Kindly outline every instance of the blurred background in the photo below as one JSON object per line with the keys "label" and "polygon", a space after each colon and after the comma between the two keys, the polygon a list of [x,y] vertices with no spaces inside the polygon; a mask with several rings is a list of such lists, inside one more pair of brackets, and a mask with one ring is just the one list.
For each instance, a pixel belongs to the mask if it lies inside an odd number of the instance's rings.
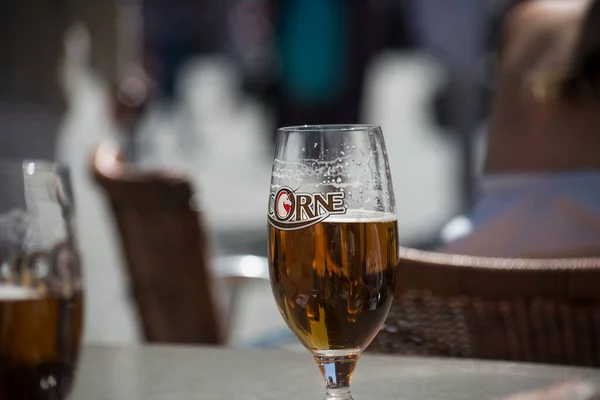
{"label": "blurred background", "polygon": [[[29,0],[0,5],[0,24],[8,33],[2,35],[0,77],[0,117],[8,126],[0,141],[2,157],[51,158],[70,166],[77,208],[77,230],[85,268],[86,300],[86,337],[87,342],[136,343],[142,339],[127,281],[127,272],[117,227],[107,199],[92,178],[89,161],[94,147],[107,139],[119,144],[130,164],[140,171],[161,169],[185,172],[192,182],[205,221],[211,257],[234,255],[266,256],[266,211],[274,137],[278,126],[325,123],[369,123],[383,126],[395,188],[401,245],[427,249],[436,247],[443,225],[469,208],[474,197],[473,181],[484,155],[489,98],[492,92],[491,76],[500,22],[513,0],[130,0],[84,1],[52,0],[43,6]],[[268,282],[250,281],[240,289],[241,306],[231,328],[231,344],[242,346],[285,346],[290,335],[275,307]],[[35,126],[21,129],[13,115],[31,115]],[[67,101],[54,99],[55,85]]]}

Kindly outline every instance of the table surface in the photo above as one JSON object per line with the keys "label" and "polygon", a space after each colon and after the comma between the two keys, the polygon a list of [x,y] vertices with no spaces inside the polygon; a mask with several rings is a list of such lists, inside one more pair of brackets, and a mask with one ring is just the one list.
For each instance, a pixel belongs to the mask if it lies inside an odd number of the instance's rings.
{"label": "table surface", "polygon": [[[296,353],[280,350],[265,350],[257,351],[219,348],[159,346],[119,347],[88,346],[84,348],[76,386],[71,400],[101,400],[109,399],[138,400],[229,399],[242,398],[246,400],[261,399],[322,399],[324,395],[324,384],[310,353]],[[354,399],[403,399],[436,400],[497,399],[516,392],[546,386],[558,381],[575,377],[600,382],[600,370],[591,369],[483,361],[363,355],[356,369],[352,387]]]}

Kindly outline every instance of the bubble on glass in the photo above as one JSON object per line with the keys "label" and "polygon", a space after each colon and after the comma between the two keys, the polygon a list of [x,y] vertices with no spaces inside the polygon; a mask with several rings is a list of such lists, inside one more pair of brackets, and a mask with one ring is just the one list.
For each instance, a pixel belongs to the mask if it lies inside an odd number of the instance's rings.
{"label": "bubble on glass", "polygon": [[352,149],[356,149],[356,146],[354,145],[352,145]]}
{"label": "bubble on glass", "polygon": [[363,188],[361,187],[359,187],[359,193],[363,194],[361,193],[363,193]]}
{"label": "bubble on glass", "polygon": [[348,191],[348,195],[351,196],[352,196],[352,191]]}
{"label": "bubble on glass", "polygon": [[318,147],[318,143],[314,143],[314,144],[313,148],[317,148]]}
{"label": "bubble on glass", "polygon": [[342,181],[342,180],[339,176],[336,180],[337,183],[341,183]]}
{"label": "bubble on glass", "polygon": [[302,152],[305,152],[307,150],[304,148],[302,148]]}
{"label": "bubble on glass", "polygon": [[345,152],[344,151],[340,151],[340,153],[343,157],[345,154]]}
{"label": "bubble on glass", "polygon": [[359,161],[358,161],[355,163],[359,166],[361,166],[362,163]]}

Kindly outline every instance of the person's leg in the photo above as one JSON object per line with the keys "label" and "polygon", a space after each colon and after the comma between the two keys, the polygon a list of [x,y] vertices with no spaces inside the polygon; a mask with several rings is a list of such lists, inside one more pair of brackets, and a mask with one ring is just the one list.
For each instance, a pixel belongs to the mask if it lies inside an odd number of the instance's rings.
{"label": "person's leg", "polygon": [[490,16],[487,3],[477,0],[459,0],[451,2],[443,2],[435,0],[412,0],[410,4],[413,15],[414,26],[422,48],[438,59],[448,73],[448,87],[446,107],[447,124],[456,132],[460,142],[462,152],[461,157],[462,168],[459,180],[461,185],[464,207],[469,208],[473,199],[473,182],[472,178],[474,173],[473,136],[480,121],[481,84],[480,80],[483,72],[483,60],[485,55],[487,31]]}

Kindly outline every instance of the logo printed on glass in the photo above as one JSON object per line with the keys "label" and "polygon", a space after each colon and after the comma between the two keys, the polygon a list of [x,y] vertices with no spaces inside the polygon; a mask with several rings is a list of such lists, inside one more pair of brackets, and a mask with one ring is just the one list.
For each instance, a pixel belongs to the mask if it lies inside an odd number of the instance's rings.
{"label": "logo printed on glass", "polygon": [[344,192],[332,192],[324,194],[318,193],[297,193],[289,187],[282,187],[277,192],[272,192],[270,196],[268,221],[271,225],[282,230],[296,230],[314,225],[326,219],[331,215],[347,213],[344,204]]}

